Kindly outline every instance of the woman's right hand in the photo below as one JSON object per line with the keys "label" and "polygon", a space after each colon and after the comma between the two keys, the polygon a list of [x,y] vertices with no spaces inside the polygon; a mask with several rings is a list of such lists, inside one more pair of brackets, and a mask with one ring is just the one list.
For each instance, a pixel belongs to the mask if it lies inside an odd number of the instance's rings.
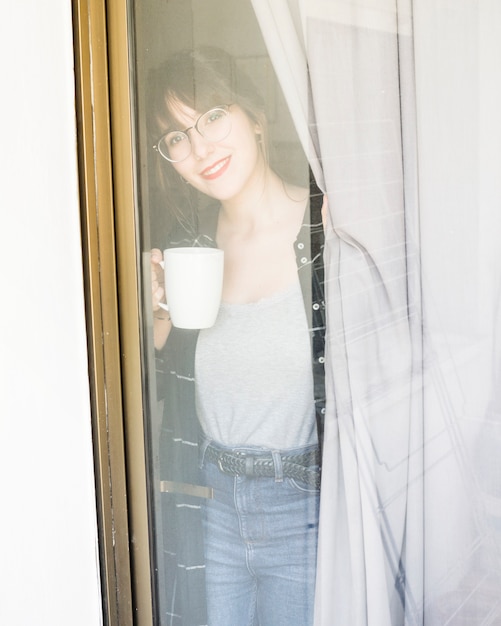
{"label": "woman's right hand", "polygon": [[154,331],[154,344],[156,349],[160,350],[164,346],[172,326],[168,312],[161,308],[160,303],[165,303],[165,294],[164,273],[162,265],[163,257],[162,252],[158,249],[152,249],[151,254],[151,278],[152,300],[152,306],[154,322],[153,333]]}
{"label": "woman's right hand", "polygon": [[151,249],[151,277],[152,299],[152,309],[154,313],[161,310],[160,303],[165,303],[165,295],[164,272],[161,264],[163,260],[162,252],[158,249]]}

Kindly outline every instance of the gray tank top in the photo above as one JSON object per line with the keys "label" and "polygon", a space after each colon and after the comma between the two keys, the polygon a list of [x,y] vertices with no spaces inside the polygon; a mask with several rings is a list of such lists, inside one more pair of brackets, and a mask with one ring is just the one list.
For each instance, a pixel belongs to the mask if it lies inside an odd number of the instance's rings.
{"label": "gray tank top", "polygon": [[212,328],[200,331],[197,346],[195,364],[195,378],[197,410],[201,425],[207,437],[224,445],[235,447],[248,445],[280,450],[292,449],[317,443],[310,345],[307,322],[299,281],[293,287],[251,304],[222,304],[216,323]]}

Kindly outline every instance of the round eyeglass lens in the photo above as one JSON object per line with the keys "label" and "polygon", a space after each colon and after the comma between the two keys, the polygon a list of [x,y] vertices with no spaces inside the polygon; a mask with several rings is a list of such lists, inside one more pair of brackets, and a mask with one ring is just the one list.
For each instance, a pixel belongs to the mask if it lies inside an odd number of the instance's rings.
{"label": "round eyeglass lens", "polygon": [[158,150],[163,157],[170,161],[175,162],[181,161],[187,158],[191,151],[191,144],[187,134],[181,131],[172,131],[163,136],[158,143]]}
{"label": "round eyeglass lens", "polygon": [[217,107],[211,110],[206,113],[199,118],[196,125],[196,128],[201,135],[208,140],[214,142],[223,140],[227,137],[231,129],[231,123],[229,113],[226,109]]}
{"label": "round eyeglass lens", "polygon": [[[225,108],[217,107],[207,112],[199,117],[194,127],[199,134],[207,140],[213,142],[221,141],[227,137],[231,129],[231,122],[229,113]],[[157,148],[161,155],[168,160],[172,162],[180,162],[187,158],[191,152],[191,143],[187,132],[181,131],[171,131],[162,137],[158,143]]]}

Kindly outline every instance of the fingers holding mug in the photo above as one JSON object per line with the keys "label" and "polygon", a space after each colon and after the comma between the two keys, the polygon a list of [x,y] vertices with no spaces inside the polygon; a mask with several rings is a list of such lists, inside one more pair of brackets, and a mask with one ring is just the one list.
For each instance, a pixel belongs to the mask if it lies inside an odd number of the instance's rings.
{"label": "fingers holding mug", "polygon": [[162,252],[158,249],[152,249],[150,254],[151,264],[151,283],[152,297],[153,323],[154,344],[156,349],[160,350],[164,347],[171,328],[170,314],[166,312],[167,306],[165,303],[165,285]]}
{"label": "fingers holding mug", "polygon": [[164,281],[163,258],[162,252],[158,249],[152,249],[151,254],[151,278],[152,300],[152,307],[154,312],[155,312],[164,307],[160,306],[165,302],[165,288]]}

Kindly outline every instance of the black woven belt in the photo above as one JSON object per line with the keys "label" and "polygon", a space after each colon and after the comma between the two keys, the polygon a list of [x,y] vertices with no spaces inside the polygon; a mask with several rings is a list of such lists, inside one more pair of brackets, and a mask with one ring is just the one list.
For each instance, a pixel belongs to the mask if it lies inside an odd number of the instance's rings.
{"label": "black woven belt", "polygon": [[[205,452],[205,459],[216,464],[223,473],[235,476],[266,477],[274,477],[276,473],[274,460],[271,455],[254,455],[243,452],[227,452],[209,444]],[[281,454],[283,476],[297,480],[316,488],[320,488],[320,469],[310,467],[320,464],[320,456],[318,448],[306,453],[300,454]]]}

